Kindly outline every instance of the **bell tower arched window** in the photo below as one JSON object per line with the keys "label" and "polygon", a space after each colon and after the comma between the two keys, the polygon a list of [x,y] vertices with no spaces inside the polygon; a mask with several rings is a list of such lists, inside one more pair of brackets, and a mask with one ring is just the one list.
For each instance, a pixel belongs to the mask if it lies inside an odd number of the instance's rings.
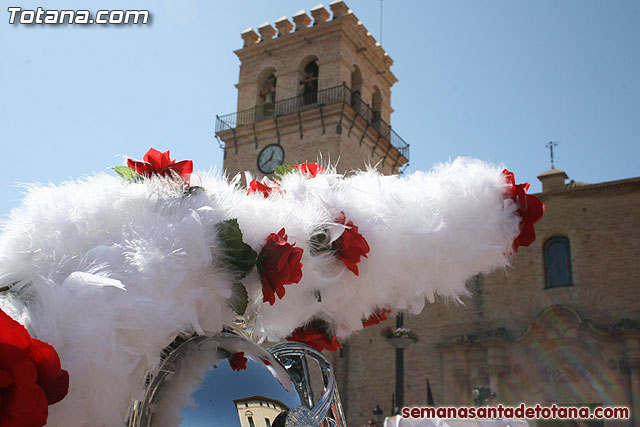
{"label": "bell tower arched window", "polygon": [[302,100],[303,105],[315,104],[317,101],[319,68],[317,63],[317,59],[312,59],[305,64],[301,71],[301,80],[300,80]]}
{"label": "bell tower arched window", "polygon": [[362,106],[362,75],[360,70],[358,66],[354,64],[353,70],[351,74],[351,98],[350,102],[351,106],[356,112],[361,114]]}
{"label": "bell tower arched window", "polygon": [[258,108],[258,114],[260,118],[272,116],[274,113],[274,107],[276,99],[276,95],[277,79],[275,75],[275,69],[271,67],[261,72],[258,81],[258,96],[256,101],[256,105]]}
{"label": "bell tower arched window", "polygon": [[372,98],[372,115],[371,122],[372,120],[372,125],[376,130],[380,131],[381,112],[382,104],[382,96],[380,90],[377,86],[374,86],[374,90]]}
{"label": "bell tower arched window", "polygon": [[544,254],[545,276],[545,288],[551,288],[569,286],[573,285],[572,269],[569,239],[563,236],[557,236],[549,239],[545,242],[543,248]]}

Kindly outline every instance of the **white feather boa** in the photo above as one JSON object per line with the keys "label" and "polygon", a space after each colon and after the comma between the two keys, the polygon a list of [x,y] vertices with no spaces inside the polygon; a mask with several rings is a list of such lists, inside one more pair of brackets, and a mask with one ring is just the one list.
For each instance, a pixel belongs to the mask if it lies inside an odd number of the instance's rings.
{"label": "white feather boa", "polygon": [[[258,253],[267,236],[285,227],[290,242],[304,249],[302,281],[286,287],[286,295],[272,306],[262,302],[261,281],[255,269],[243,281],[249,292],[248,316],[254,319],[254,334],[277,342],[314,317],[326,320],[340,340],[361,329],[363,320],[381,307],[418,312],[438,294],[456,298],[464,293],[467,277],[507,265],[513,239],[519,234],[519,219],[514,201],[505,198],[506,183],[500,169],[475,160],[459,159],[439,166],[429,173],[417,172],[405,177],[382,176],[371,170],[346,177],[326,172],[310,179],[296,173],[286,175],[280,184],[284,191],[265,198],[260,194],[248,195],[233,182],[207,175],[199,175],[205,191],[185,196],[181,186],[170,179],[156,178],[134,183],[105,174],[56,186],[34,186],[29,190],[22,207],[13,211],[0,239],[0,286],[13,285],[10,291],[0,292],[0,308],[29,329],[33,336],[53,344],[70,376],[70,392],[65,399],[49,408],[49,426],[119,426],[132,399],[144,397],[144,371],[157,368],[162,350],[180,333],[214,334],[235,317],[228,304],[232,294],[233,276],[215,263],[221,252],[214,224],[236,217],[246,242]],[[315,230],[330,228],[342,211],[357,226],[371,248],[367,258],[359,262],[359,277],[347,270],[340,260],[330,255],[312,255],[308,241]],[[321,291],[321,302],[315,297],[315,291]]]}

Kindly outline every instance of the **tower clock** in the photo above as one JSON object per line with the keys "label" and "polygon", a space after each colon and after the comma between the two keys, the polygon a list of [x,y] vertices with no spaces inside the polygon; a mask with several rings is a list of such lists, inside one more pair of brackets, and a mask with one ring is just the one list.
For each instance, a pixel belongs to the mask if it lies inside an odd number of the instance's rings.
{"label": "tower clock", "polygon": [[284,160],[284,150],[281,144],[269,144],[261,150],[258,155],[257,162],[258,170],[263,174],[267,175],[273,173],[279,165],[283,164]]}

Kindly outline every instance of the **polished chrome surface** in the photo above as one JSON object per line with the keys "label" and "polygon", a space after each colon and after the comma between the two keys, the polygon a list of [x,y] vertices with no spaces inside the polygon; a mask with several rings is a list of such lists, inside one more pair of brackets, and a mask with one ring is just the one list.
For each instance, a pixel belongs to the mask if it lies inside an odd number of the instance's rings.
{"label": "polished chrome surface", "polygon": [[[323,422],[326,427],[346,427],[346,421],[340,400],[336,381],[331,363],[323,354],[304,344],[296,342],[287,342],[278,344],[270,348],[269,352],[278,358],[286,368],[299,393],[301,399],[311,411],[315,419]],[[323,395],[314,403],[313,387],[308,363],[309,359],[318,365],[321,374]]]}
{"label": "polished chrome surface", "polygon": [[299,406],[290,410],[287,416],[285,427],[322,427],[321,423],[316,419],[311,410],[305,407]]}
{"label": "polished chrome surface", "polygon": [[[130,416],[129,426],[142,427],[197,427],[201,426],[242,427],[249,425],[248,417],[252,417],[256,426],[265,425],[265,417],[272,423],[278,415],[302,404],[295,386],[286,370],[278,360],[260,346],[242,337],[228,333],[222,333],[212,337],[196,337],[189,339],[171,352],[161,365],[159,370],[150,383],[144,400],[134,407]],[[235,354],[240,363],[235,363],[237,370],[230,368]],[[242,357],[246,358],[246,367],[243,368]]]}
{"label": "polished chrome surface", "polygon": [[[133,404],[127,421],[128,427],[242,427],[270,425],[274,427],[346,427],[331,364],[322,354],[304,344],[291,342],[276,345],[268,351],[251,341],[249,336],[243,332],[242,324],[238,324],[232,331],[218,334],[212,337],[196,336],[170,347],[167,355],[154,376],[150,376],[144,401]],[[321,373],[322,396],[315,403],[312,389],[312,385],[309,364],[315,362]]]}

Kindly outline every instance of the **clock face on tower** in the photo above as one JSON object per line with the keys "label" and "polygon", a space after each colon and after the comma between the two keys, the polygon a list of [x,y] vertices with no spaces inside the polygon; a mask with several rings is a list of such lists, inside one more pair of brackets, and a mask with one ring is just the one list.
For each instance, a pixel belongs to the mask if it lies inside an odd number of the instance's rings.
{"label": "clock face on tower", "polygon": [[262,173],[266,174],[270,174],[274,172],[277,167],[283,163],[284,159],[284,150],[281,145],[277,144],[271,144],[267,146],[259,153],[257,161],[258,168]]}

